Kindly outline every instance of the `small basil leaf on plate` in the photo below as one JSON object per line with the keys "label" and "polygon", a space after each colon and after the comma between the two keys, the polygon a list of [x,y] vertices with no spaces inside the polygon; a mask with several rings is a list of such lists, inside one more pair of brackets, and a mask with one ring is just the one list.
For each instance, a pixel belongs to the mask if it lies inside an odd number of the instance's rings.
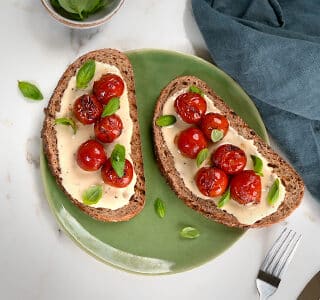
{"label": "small basil leaf on plate", "polygon": [[165,207],[164,202],[159,198],[158,197],[155,201],[154,206],[157,213],[160,218],[164,218],[166,210]]}
{"label": "small basil leaf on plate", "polygon": [[114,97],[109,100],[109,101],[104,107],[101,117],[104,117],[109,116],[115,113],[120,107],[120,99],[118,97]]}
{"label": "small basil leaf on plate", "polygon": [[123,177],[124,173],[125,161],[125,148],[123,145],[117,144],[116,144],[111,154],[111,164],[114,170],[119,177]]}
{"label": "small basil leaf on plate", "polygon": [[62,117],[64,118],[59,118],[55,119],[55,124],[59,124],[69,126],[71,126],[73,130],[73,131],[75,135],[77,131],[77,127],[76,124],[73,119],[69,118],[68,118]]}
{"label": "small basil leaf on plate", "polygon": [[252,158],[255,173],[259,175],[259,176],[263,176],[263,171],[262,173],[263,167],[263,162],[258,156],[252,155],[251,156],[251,160]]}
{"label": "small basil leaf on plate", "polygon": [[279,197],[280,187],[280,181],[278,177],[274,182],[269,190],[267,197],[267,200],[270,205],[273,205],[277,201]]}
{"label": "small basil leaf on plate", "polygon": [[156,125],[160,126],[161,127],[173,125],[176,121],[176,117],[173,115],[163,115],[159,117],[158,117],[156,121]]}
{"label": "small basil leaf on plate", "polygon": [[88,60],[82,65],[78,72],[76,76],[76,87],[79,89],[83,89],[87,87],[89,83],[92,79],[95,73],[95,61],[93,60]]}
{"label": "small basil leaf on plate", "polygon": [[218,208],[222,208],[230,199],[230,189],[229,187],[221,197],[218,202],[217,206]]}
{"label": "small basil leaf on plate", "polygon": [[199,88],[193,85],[191,87],[190,85],[189,92],[191,92],[196,93],[201,95],[202,96],[204,95],[203,91]]}
{"label": "small basil leaf on plate", "polygon": [[199,237],[200,235],[199,231],[195,228],[191,227],[184,227],[180,232],[180,236],[184,238],[193,239]]}
{"label": "small basil leaf on plate", "polygon": [[197,167],[201,167],[199,166],[207,159],[209,152],[208,148],[205,148],[201,150],[198,154],[196,158],[196,161]]}
{"label": "small basil leaf on plate", "polygon": [[217,142],[221,140],[222,139],[224,135],[222,130],[214,129],[213,129],[211,133],[211,139],[213,142]]}
{"label": "small basil leaf on plate", "polygon": [[43,98],[43,96],[40,90],[33,84],[26,81],[18,81],[18,86],[20,90],[24,97],[34,100],[42,100]]}
{"label": "small basil leaf on plate", "polygon": [[102,186],[100,185],[94,185],[96,186],[92,186],[86,190],[84,192],[82,195],[82,199],[84,204],[89,205],[96,204],[102,197]]}

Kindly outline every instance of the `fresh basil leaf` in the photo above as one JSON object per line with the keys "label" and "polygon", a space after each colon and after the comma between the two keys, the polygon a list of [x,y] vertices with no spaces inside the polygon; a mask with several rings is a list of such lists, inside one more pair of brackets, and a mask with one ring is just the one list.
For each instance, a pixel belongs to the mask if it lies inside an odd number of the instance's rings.
{"label": "fresh basil leaf", "polygon": [[71,126],[73,130],[73,131],[75,135],[77,131],[77,127],[76,124],[73,119],[69,118],[59,118],[55,119],[55,124],[59,124],[64,125]]}
{"label": "fresh basil leaf", "polygon": [[95,13],[107,5],[108,1],[106,0],[100,0],[98,4],[97,3],[96,7],[91,10],[90,13],[91,14]]}
{"label": "fresh basil leaf", "polygon": [[252,158],[255,173],[259,175],[260,176],[264,176],[262,171],[263,169],[263,162],[258,156],[252,155],[251,156],[251,160]]}
{"label": "fresh basil leaf", "polygon": [[34,100],[42,100],[43,98],[43,96],[41,92],[35,85],[25,81],[18,81],[18,86],[20,90],[24,97]]}
{"label": "fresh basil leaf", "polygon": [[155,201],[154,206],[157,213],[160,218],[164,218],[165,214],[165,206],[163,201],[159,198],[158,197]]}
{"label": "fresh basil leaf", "polygon": [[222,130],[214,129],[213,129],[211,133],[211,139],[213,142],[217,142],[221,140],[222,139],[224,135]]}
{"label": "fresh basil leaf", "polygon": [[79,6],[77,2],[79,1],[75,0],[58,0],[59,3],[61,7],[65,10],[70,13],[79,14]]}
{"label": "fresh basil leaf", "polygon": [[270,205],[273,205],[278,200],[279,196],[280,188],[279,190],[280,182],[279,178],[277,178],[272,185],[269,191],[267,196],[267,200]]}
{"label": "fresh basil leaf", "polygon": [[200,94],[202,96],[204,95],[203,91],[199,88],[193,85],[191,87],[190,85],[189,91],[195,93]]}
{"label": "fresh basil leaf", "polygon": [[93,186],[84,191],[84,192],[82,195],[82,199],[84,204],[89,205],[96,204],[102,197],[102,191],[103,193],[102,186],[100,185],[95,185],[97,186]]}
{"label": "fresh basil leaf", "polygon": [[184,227],[180,232],[180,236],[184,238],[193,239],[199,237],[200,235],[199,231],[195,228],[191,227]]}
{"label": "fresh basil leaf", "polygon": [[109,101],[104,107],[101,117],[104,117],[109,116],[115,113],[120,107],[120,99],[118,97],[114,97],[109,100]]}
{"label": "fresh basil leaf", "polygon": [[229,187],[221,197],[218,202],[217,206],[218,208],[222,208],[230,199],[230,189]]}
{"label": "fresh basil leaf", "polygon": [[173,115],[163,115],[159,117],[158,117],[156,121],[156,125],[160,126],[161,127],[173,125],[176,121],[176,117]]}
{"label": "fresh basil leaf", "polygon": [[83,89],[87,87],[89,83],[92,79],[95,73],[95,61],[93,60],[88,60],[82,65],[78,72],[76,76],[76,87],[79,89]]}
{"label": "fresh basil leaf", "polygon": [[201,167],[199,166],[207,159],[209,152],[208,148],[206,148],[202,149],[197,155],[196,160],[197,167]]}
{"label": "fresh basil leaf", "polygon": [[125,148],[123,145],[117,144],[116,144],[111,154],[111,164],[114,170],[119,177],[123,177],[124,173],[125,161]]}
{"label": "fresh basil leaf", "polygon": [[85,7],[84,11],[88,12],[86,13],[91,13],[96,10],[96,9],[100,4],[101,1],[99,0],[85,0],[87,1],[83,1],[87,3],[85,3]]}
{"label": "fresh basil leaf", "polygon": [[66,18],[79,21],[82,20],[79,16],[79,15],[75,13],[71,13],[62,8],[58,1],[59,0],[50,0],[50,2],[55,11],[62,16]]}

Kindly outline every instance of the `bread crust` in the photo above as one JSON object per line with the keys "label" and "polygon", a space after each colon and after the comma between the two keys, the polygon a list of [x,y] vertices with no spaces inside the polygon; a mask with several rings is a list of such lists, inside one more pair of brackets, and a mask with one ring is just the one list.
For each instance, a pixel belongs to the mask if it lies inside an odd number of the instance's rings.
{"label": "bread crust", "polygon": [[[145,202],[145,184],[141,146],[141,142],[137,108],[136,104],[134,78],[133,70],[129,59],[122,53],[113,49],[100,49],[88,53],[80,57],[69,66],[63,74],[58,83],[52,95],[47,108],[45,110],[45,117],[41,134],[44,152],[47,158],[50,169],[55,178],[57,183],[73,203],[86,213],[97,220],[111,222],[127,221],[139,213],[143,209]],[[137,179],[134,189],[135,193],[130,199],[128,204],[118,209],[114,210],[103,208],[96,208],[88,206],[79,201],[71,196],[62,184],[61,171],[61,167],[59,163],[59,155],[57,145],[57,141],[55,125],[56,113],[60,111],[60,102],[71,78],[82,65],[89,59],[116,66],[120,71],[123,78],[127,86],[130,110],[130,114],[133,124],[133,131],[131,141],[131,156]]]}
{"label": "bread crust", "polygon": [[[171,187],[180,199],[184,201],[188,206],[197,211],[206,217],[215,221],[231,227],[246,228],[254,228],[267,226],[278,222],[289,216],[300,203],[304,193],[304,185],[302,179],[294,169],[283,159],[276,153],[233,111],[222,100],[205,82],[194,76],[185,76],[176,78],[172,81],[162,90],[155,107],[153,122],[153,132],[156,157],[162,173]],[[227,118],[231,127],[237,130],[238,133],[245,138],[253,141],[259,152],[269,161],[269,166],[273,167],[273,172],[277,174],[285,188],[286,192],[284,200],[279,207],[277,211],[250,225],[240,223],[237,218],[222,209],[217,208],[213,201],[202,199],[193,194],[190,190],[185,187],[183,180],[174,166],[174,160],[164,140],[161,129],[155,122],[158,117],[162,115],[163,107],[167,99],[172,95],[182,89],[189,87],[195,85],[211,98],[214,104]]]}

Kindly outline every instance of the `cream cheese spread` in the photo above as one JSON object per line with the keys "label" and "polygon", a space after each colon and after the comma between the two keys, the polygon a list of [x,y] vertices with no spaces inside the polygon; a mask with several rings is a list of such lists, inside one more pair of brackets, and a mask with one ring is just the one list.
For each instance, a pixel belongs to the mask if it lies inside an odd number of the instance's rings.
{"label": "cream cheese spread", "polygon": [[[275,204],[271,205],[267,203],[267,195],[270,188],[273,183],[279,176],[272,172],[272,168],[268,166],[268,161],[259,153],[257,148],[254,144],[253,140],[248,140],[239,135],[234,128],[229,127],[228,133],[219,143],[208,143],[209,156],[205,162],[200,167],[210,166],[211,155],[215,149],[224,144],[233,144],[245,151],[247,158],[247,163],[244,169],[253,169],[253,164],[250,156],[253,155],[260,157],[263,162],[263,169],[262,171],[264,175],[261,179],[262,190],[261,195],[261,203],[253,205],[242,205],[232,199],[221,208],[236,217],[240,223],[250,225],[276,211],[283,200],[285,196],[285,187],[280,183],[280,190],[279,197]],[[174,141],[175,137],[183,130],[191,126],[183,121],[177,114],[174,108],[174,102],[177,97],[183,93],[187,92],[187,89],[182,89],[169,97],[163,107],[163,115],[175,115],[177,119],[176,123],[170,126],[161,128],[164,140],[173,157],[176,170],[177,170],[183,180],[186,187],[195,195],[199,198],[213,200],[216,204],[221,197],[211,198],[203,195],[199,190],[195,181],[195,176],[198,170],[195,159],[191,159],[184,156],[180,153]],[[221,113],[214,105],[207,95],[204,95],[207,105],[207,112]]]}
{"label": "cream cheese spread", "polygon": [[[122,207],[129,203],[130,198],[134,193],[134,188],[136,181],[136,174],[134,173],[131,183],[126,188],[118,188],[110,186],[104,183],[102,179],[100,170],[93,172],[88,172],[81,169],[76,162],[76,154],[79,146],[84,142],[95,137],[94,132],[94,125],[84,125],[77,121],[78,130],[75,135],[69,126],[56,125],[57,146],[59,153],[59,162],[61,170],[62,185],[71,196],[82,203],[82,195],[85,190],[94,185],[101,185],[103,188],[103,195],[98,203],[90,206],[98,208],[106,208],[114,210]],[[94,77],[87,88],[79,91],[76,87],[76,78],[74,75],[70,80],[61,100],[61,106],[60,111],[56,114],[56,118],[66,117],[75,119],[72,112],[74,101],[83,94],[91,93],[94,81],[99,80],[102,75],[108,73],[112,73],[118,75],[123,79],[121,73],[117,67],[99,62],[96,62],[96,69]],[[108,158],[109,158],[113,149],[115,144],[120,144],[124,146],[126,150],[126,159],[132,162],[131,155],[131,147],[130,143],[133,130],[133,123],[130,117],[128,94],[126,85],[120,100],[120,109],[115,113],[121,118],[123,125],[123,129],[121,134],[113,143],[103,144]]]}

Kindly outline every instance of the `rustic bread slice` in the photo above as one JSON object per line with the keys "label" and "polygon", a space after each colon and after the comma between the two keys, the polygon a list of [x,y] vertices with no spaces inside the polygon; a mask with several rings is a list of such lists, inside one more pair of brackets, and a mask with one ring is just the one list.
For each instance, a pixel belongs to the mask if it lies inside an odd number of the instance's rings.
{"label": "rustic bread slice", "polygon": [[[135,94],[134,76],[131,64],[127,57],[122,53],[113,49],[102,49],[87,53],[79,58],[68,67],[60,79],[49,102],[48,106],[45,110],[45,118],[41,135],[43,142],[43,148],[45,153],[51,170],[58,184],[73,203],[86,213],[97,220],[110,222],[127,221],[139,213],[143,209],[145,202],[145,185],[141,147],[141,143]],[[77,70],[89,59],[115,66],[119,69],[127,87],[130,110],[130,116],[133,122],[133,131],[131,139],[131,157],[136,175],[137,179],[134,189],[135,193],[130,199],[128,204],[118,209],[114,210],[103,208],[96,208],[85,205],[77,199],[74,199],[62,185],[61,170],[58,153],[56,132],[55,125],[56,113],[60,111],[60,101],[68,85],[69,80],[75,75]]]}
{"label": "rustic bread slice", "polygon": [[[231,110],[215,92],[203,81],[193,76],[179,77],[170,82],[162,91],[159,97],[155,108],[153,122],[153,131],[156,156],[161,170],[167,181],[176,194],[181,199],[190,207],[208,218],[231,227],[248,228],[268,226],[284,219],[300,204],[304,191],[304,185],[302,180],[295,170],[266,144],[235,112]],[[253,141],[258,150],[269,162],[269,164],[280,179],[286,190],[285,197],[277,211],[263,218],[251,225],[241,224],[236,217],[217,207],[213,201],[199,198],[186,187],[179,173],[175,167],[173,157],[168,148],[164,139],[161,128],[155,124],[157,118],[162,115],[164,105],[169,97],[181,90],[189,87],[192,85],[197,86],[212,100],[214,104],[227,118],[231,127],[237,130],[238,133],[245,138]]]}

